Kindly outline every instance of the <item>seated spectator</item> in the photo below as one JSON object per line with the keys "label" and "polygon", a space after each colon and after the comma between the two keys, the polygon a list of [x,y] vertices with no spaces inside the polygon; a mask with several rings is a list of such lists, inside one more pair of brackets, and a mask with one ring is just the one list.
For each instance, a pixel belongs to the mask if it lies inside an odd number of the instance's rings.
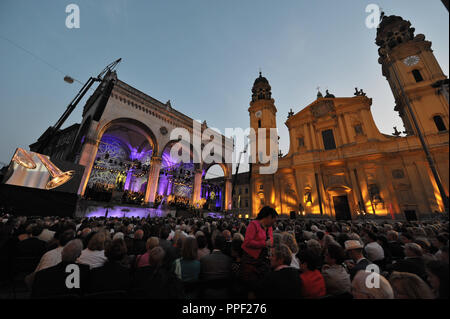
{"label": "seated spectator", "polygon": [[352,292],[351,291],[351,285],[350,276],[345,268],[344,269],[343,263],[345,259],[345,251],[338,243],[328,245],[327,249],[325,253],[325,264],[322,268],[322,274],[325,281],[327,294],[337,296]]}
{"label": "seated spectator", "polygon": [[136,267],[141,267],[148,266],[149,264],[149,254],[152,249],[158,246],[159,246],[159,238],[155,237],[151,237],[147,240],[146,244],[146,248],[147,252],[141,255],[138,255],[136,259]]}
{"label": "seated spectator", "polygon": [[362,251],[363,253],[363,247],[360,241],[356,240],[349,240],[345,242],[345,249],[351,261],[346,263],[349,269],[350,277],[351,281],[359,270],[366,270],[367,266],[372,263],[364,257]]}
{"label": "seated spectator", "polygon": [[363,270],[359,270],[356,274],[352,282],[352,294],[354,299],[394,299],[394,293],[392,288],[389,282],[386,278],[379,274],[379,285],[374,285],[374,287],[369,287],[366,283],[369,276],[373,276],[373,272],[367,272]]}
{"label": "seated spectator", "polygon": [[198,254],[197,252],[198,257],[197,257],[199,261],[202,257],[203,257],[210,254],[211,253],[209,249],[207,247],[207,241],[205,236],[204,235],[200,235],[196,237],[198,246]]}
{"label": "seated spectator", "polygon": [[257,292],[257,297],[261,298],[276,299],[302,299],[302,281],[300,278],[300,273],[298,269],[291,267],[292,252],[287,245],[281,244],[281,245],[273,248],[270,256],[272,271],[268,274],[266,276],[262,282],[259,291],[259,295]]}
{"label": "seated spectator", "polygon": [[243,241],[240,237],[234,237],[232,241],[231,249],[231,253],[232,261],[231,268],[232,274],[235,279],[237,279],[239,275],[241,260],[243,253],[242,247]]}
{"label": "seated spectator", "polygon": [[407,243],[404,250],[405,258],[402,260],[400,260],[392,265],[392,269],[398,272],[405,272],[412,273],[417,275],[421,278],[426,281],[427,277],[425,267],[425,263],[422,257],[423,253],[422,248],[418,244],[412,243]]}
{"label": "seated spectator", "polygon": [[427,278],[435,296],[435,298],[440,299],[449,299],[449,264],[441,261],[432,261],[427,264],[426,267]]}
{"label": "seated spectator", "polygon": [[177,257],[177,252],[173,246],[171,241],[169,240],[168,239],[171,232],[171,230],[170,226],[166,225],[161,228],[160,232],[159,245],[165,250],[163,266],[167,269],[171,269],[173,263]]}
{"label": "seated spectator", "polygon": [[291,263],[290,266],[297,269],[300,269],[300,267],[298,259],[296,256],[299,250],[295,237],[291,233],[285,232],[286,233],[282,233],[281,243],[284,244],[289,247],[289,248],[292,253]]}
{"label": "seated spectator", "polygon": [[420,237],[415,240],[415,243],[419,245],[422,249],[423,253],[422,257],[425,263],[435,260],[436,260],[436,256],[435,255],[431,253],[431,244],[428,240],[428,239],[421,237]]}
{"label": "seated spectator", "polygon": [[226,279],[230,278],[231,274],[231,265],[232,259],[228,256],[223,253],[222,250],[225,244],[225,238],[220,234],[216,236],[214,243],[214,248],[211,254],[205,256],[200,259],[201,268],[200,275],[201,280],[213,280]]}
{"label": "seated spectator", "polygon": [[105,246],[106,236],[103,232],[98,232],[91,238],[86,249],[83,250],[80,257],[78,258],[78,262],[84,264],[89,265],[90,269],[91,269],[103,266],[107,259],[104,253]]}
{"label": "seated spectator", "polygon": [[66,244],[75,238],[75,232],[71,229],[69,229],[59,234],[57,239],[58,245],[57,247],[53,249],[46,252],[42,257],[38,265],[35,270],[35,272],[54,266],[61,262],[61,253]]}
{"label": "seated spectator", "polygon": [[[65,295],[81,294],[88,285],[89,272],[89,268],[88,266],[76,263],[77,258],[81,255],[82,247],[82,241],[75,239],[66,244],[61,253],[62,261],[56,265],[39,271],[36,274],[33,282],[31,294],[32,298],[42,298],[55,297]],[[67,280],[72,274],[73,278],[70,282],[74,284],[74,288],[69,288],[67,285]],[[74,270],[67,272],[69,265],[76,265],[80,271]],[[79,272],[79,278],[76,277]]]}
{"label": "seated spectator", "polygon": [[377,239],[378,241],[377,235],[372,232],[368,232],[366,236],[367,243],[364,249],[365,252],[368,260],[379,265],[379,263],[383,261],[385,256],[384,251],[382,247],[378,242]]}
{"label": "seated spectator", "polygon": [[222,233],[225,239],[225,245],[224,243],[223,253],[227,254],[226,255],[231,257],[231,244],[232,240],[231,233],[229,230],[224,230]]}
{"label": "seated spectator", "polygon": [[129,269],[121,264],[127,256],[127,248],[123,239],[116,239],[106,248],[105,253],[107,260],[103,266],[91,270],[90,275],[90,279],[89,292],[101,292],[122,290],[123,291],[128,291],[130,284],[130,276]]}
{"label": "seated spectator", "polygon": [[326,295],[326,286],[324,278],[318,268],[320,266],[319,257],[316,253],[308,249],[299,252],[300,267],[301,273],[300,278],[302,282],[302,286],[301,293],[303,298],[310,299],[315,299],[323,297]]}
{"label": "seated spectator", "polygon": [[14,271],[21,272],[29,273],[33,271],[46,251],[46,242],[38,238],[42,231],[42,227],[41,227],[36,224],[30,224],[26,229],[27,235],[28,233],[28,238],[18,242],[14,251],[15,255]]}
{"label": "seated spectator", "polygon": [[391,230],[387,232],[388,247],[388,253],[391,258],[391,259],[396,260],[404,258],[404,250],[401,243],[399,241],[399,236],[397,232],[393,230]]}
{"label": "seated spectator", "polygon": [[414,274],[408,273],[397,272],[393,272],[389,278],[389,281],[393,289],[394,293],[395,299],[434,299],[434,296],[430,288],[421,278]]}
{"label": "seated spectator", "polygon": [[184,282],[193,282],[199,280],[200,268],[200,263],[197,259],[198,248],[196,239],[191,237],[186,237],[183,242],[181,253],[181,258],[176,259],[174,263],[174,271],[177,277]]}
{"label": "seated spectator", "polygon": [[166,269],[163,265],[165,256],[165,252],[163,248],[158,246],[152,249],[149,254],[149,266],[142,267],[137,269],[132,284],[131,293],[134,298],[157,299],[166,299],[183,298],[183,288],[180,280],[171,272]]}
{"label": "seated spectator", "polygon": [[141,229],[137,229],[134,233],[133,239],[130,241],[131,245],[130,249],[128,252],[129,255],[133,255],[138,256],[136,255],[144,254],[146,251],[146,243],[143,238],[145,232]]}

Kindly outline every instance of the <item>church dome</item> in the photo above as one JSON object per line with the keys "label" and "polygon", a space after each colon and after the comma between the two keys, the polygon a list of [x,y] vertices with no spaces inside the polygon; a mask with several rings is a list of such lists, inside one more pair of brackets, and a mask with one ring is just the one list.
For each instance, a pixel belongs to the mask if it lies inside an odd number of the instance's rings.
{"label": "church dome", "polygon": [[265,77],[262,76],[261,71],[258,78],[257,78],[254,82],[252,90],[252,101],[261,100],[270,100],[271,98],[271,87],[268,81]]}

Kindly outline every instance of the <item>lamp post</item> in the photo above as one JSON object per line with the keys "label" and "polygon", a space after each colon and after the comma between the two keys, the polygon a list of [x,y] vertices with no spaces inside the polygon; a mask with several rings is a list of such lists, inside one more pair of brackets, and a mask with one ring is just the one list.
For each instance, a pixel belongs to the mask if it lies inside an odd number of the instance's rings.
{"label": "lamp post", "polygon": [[410,115],[413,122],[414,128],[415,128],[423,149],[425,153],[428,163],[433,175],[433,177],[438,187],[444,206],[445,212],[448,213],[449,211],[449,207],[448,198],[446,194],[439,175],[437,171],[432,157],[418,123],[407,96],[402,85],[401,84],[399,79],[394,65],[392,66],[393,73],[404,100],[407,109]]}

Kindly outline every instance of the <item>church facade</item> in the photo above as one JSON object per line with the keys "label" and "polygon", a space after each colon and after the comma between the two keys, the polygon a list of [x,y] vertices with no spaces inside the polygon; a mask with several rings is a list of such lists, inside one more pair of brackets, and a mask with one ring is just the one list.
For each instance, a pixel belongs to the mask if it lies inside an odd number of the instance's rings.
{"label": "church facade", "polygon": [[[296,214],[307,217],[326,216],[335,219],[347,220],[373,216],[398,219],[419,219],[445,211],[445,201],[432,173],[419,137],[423,137],[435,166],[447,198],[449,190],[449,118],[448,81],[435,58],[429,41],[421,34],[415,35],[410,23],[397,16],[383,17],[378,29],[376,42],[379,47],[379,62],[382,67],[382,72],[390,84],[396,103],[395,109],[403,121],[406,136],[382,134],[378,129],[371,114],[372,100],[361,90],[357,90],[354,97],[336,97],[328,93],[324,97],[319,91],[317,99],[296,114],[290,113],[285,123],[289,130],[290,143],[289,154],[278,158],[278,169],[276,173],[267,175],[260,174],[258,168],[264,164],[252,163],[250,187],[252,196],[251,212],[254,217],[264,205],[270,205],[283,214]],[[249,107],[250,125],[254,130],[276,128],[276,109],[269,82],[261,74],[254,82],[252,100]]]}

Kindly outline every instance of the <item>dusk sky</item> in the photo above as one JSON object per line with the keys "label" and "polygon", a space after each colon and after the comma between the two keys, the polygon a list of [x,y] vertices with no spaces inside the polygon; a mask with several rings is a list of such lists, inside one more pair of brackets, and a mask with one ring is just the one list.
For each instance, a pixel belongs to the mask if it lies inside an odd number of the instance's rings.
{"label": "dusk sky", "polygon": [[[362,88],[373,99],[372,112],[376,123],[381,132],[391,135],[394,125],[403,130],[400,118],[394,110],[394,100],[386,79],[382,76],[375,43],[376,30],[365,27],[366,6],[371,3],[377,4],[389,15],[398,15],[411,22],[417,34],[422,33],[433,43],[432,48],[445,74],[449,75],[449,14],[440,0],[333,1],[273,0],[192,0],[186,1],[164,0],[90,0],[46,1],[0,0],[0,94],[1,116],[0,166],[8,164],[17,146],[26,148],[60,117],[81,86],[78,82],[71,84],[62,81],[65,73],[84,83],[91,76],[96,75],[109,63],[120,57],[122,62],[117,69],[119,79],[163,102],[170,100],[174,108],[195,119],[207,121],[208,125],[223,130],[227,127],[249,127],[248,109],[251,98],[251,88],[260,68],[272,87],[272,96],[275,100],[281,150],[286,154],[289,148],[288,131],[284,123],[290,108],[296,113],[315,100],[318,85],[324,94],[327,87],[335,96],[353,96],[354,87]],[[80,29],[68,29],[65,25],[66,16],[65,9],[72,2],[80,7]],[[82,102],[63,127],[81,121]],[[48,62],[50,66],[6,40],[10,40]]]}

